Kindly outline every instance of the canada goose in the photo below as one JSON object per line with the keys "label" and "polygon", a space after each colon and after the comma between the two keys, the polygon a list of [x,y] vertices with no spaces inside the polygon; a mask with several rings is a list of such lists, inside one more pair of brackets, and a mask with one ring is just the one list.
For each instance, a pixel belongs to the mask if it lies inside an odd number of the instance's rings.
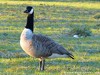
{"label": "canada goose", "polygon": [[33,7],[29,6],[27,6],[26,10],[23,12],[28,14],[26,26],[25,27],[21,34],[20,39],[20,44],[23,50],[29,55],[33,57],[39,58],[40,60],[39,65],[40,63],[40,69],[41,71],[44,70],[45,60],[45,58],[49,58],[60,57],[69,57],[73,59],[74,59],[74,56],[64,48],[62,46],[55,42],[53,40],[46,36],[39,34],[34,34],[34,11]]}

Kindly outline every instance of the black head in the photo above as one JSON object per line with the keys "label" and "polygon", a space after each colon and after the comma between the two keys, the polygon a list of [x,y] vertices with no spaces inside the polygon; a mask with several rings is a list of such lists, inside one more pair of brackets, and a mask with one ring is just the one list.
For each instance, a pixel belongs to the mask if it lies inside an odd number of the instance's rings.
{"label": "black head", "polygon": [[26,13],[31,14],[35,11],[34,10],[32,6],[27,6],[25,11],[23,12]]}

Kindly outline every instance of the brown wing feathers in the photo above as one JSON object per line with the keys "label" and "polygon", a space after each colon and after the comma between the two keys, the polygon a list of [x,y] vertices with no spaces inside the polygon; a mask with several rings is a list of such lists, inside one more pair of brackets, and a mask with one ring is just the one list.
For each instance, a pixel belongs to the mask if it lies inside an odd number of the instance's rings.
{"label": "brown wing feathers", "polygon": [[[37,46],[34,48],[38,48],[36,50],[42,51],[41,52],[41,53],[43,56],[47,57],[51,55],[53,54],[51,53],[55,53],[60,54],[62,55],[65,54],[72,58],[73,60],[74,58],[75,57],[64,48],[62,46],[55,42],[51,39],[47,37],[40,34],[41,35],[38,35],[34,34],[33,37],[34,42],[34,46]],[[37,44],[36,45],[36,43],[37,43]],[[44,54],[42,54],[42,53],[43,53]]]}

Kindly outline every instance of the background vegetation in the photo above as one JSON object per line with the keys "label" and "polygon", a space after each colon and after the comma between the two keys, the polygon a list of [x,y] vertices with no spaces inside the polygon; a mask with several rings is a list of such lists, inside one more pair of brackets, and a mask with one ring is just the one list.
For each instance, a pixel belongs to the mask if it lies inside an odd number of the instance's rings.
{"label": "background vegetation", "polygon": [[[100,69],[100,4],[99,0],[79,0],[81,1],[75,0],[35,0],[33,1],[0,1],[0,75],[87,75],[99,75]],[[42,72],[39,71],[38,66],[38,59],[34,59],[27,55],[21,48],[19,44],[20,36],[21,33],[26,23],[26,19],[27,15],[22,13],[28,5],[30,5],[34,7],[35,11],[35,33],[40,34],[46,35],[53,39],[57,42],[64,46],[65,48],[73,53],[75,57],[75,61],[68,58],[46,59],[46,70]],[[87,32],[89,27],[89,33],[91,33],[91,36],[76,38],[73,37],[73,32],[77,32],[75,31],[80,30],[85,26]],[[82,30],[85,31],[85,29]]]}

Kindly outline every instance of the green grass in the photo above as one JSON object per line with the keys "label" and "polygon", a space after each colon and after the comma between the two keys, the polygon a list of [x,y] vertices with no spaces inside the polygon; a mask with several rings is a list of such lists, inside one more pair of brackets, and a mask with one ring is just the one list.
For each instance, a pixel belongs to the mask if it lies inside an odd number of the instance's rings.
{"label": "green grass", "polygon": [[[56,0],[54,1],[35,1],[31,2],[27,1],[0,1],[0,75],[99,75],[100,69],[100,19],[97,19],[93,17],[100,12],[100,2],[96,1],[86,1],[82,2],[82,0],[79,3],[77,0],[73,1],[63,2],[63,0],[59,0],[59,2],[55,2]],[[23,11],[26,9],[24,8],[28,5],[30,5],[34,6],[35,12],[35,33],[40,34],[46,35],[53,39],[57,42],[64,46],[65,48],[73,53],[75,57],[75,60],[72,60],[68,58],[47,59],[46,62],[46,67],[45,65],[46,70],[42,72],[39,71],[38,66],[38,59],[34,59],[27,55],[21,48],[19,43],[20,37],[20,35],[26,23],[26,19],[27,15],[23,14]],[[78,25],[87,25],[87,27],[89,27],[92,33],[92,36],[81,38],[76,39],[69,35],[70,30],[75,26],[77,26]]]}

